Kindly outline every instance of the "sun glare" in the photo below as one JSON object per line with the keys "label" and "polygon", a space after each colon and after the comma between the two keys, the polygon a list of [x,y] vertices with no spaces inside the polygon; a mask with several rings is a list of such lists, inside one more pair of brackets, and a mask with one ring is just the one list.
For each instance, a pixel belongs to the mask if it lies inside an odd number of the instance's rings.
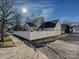
{"label": "sun glare", "polygon": [[25,8],[23,8],[22,11],[23,13],[27,13],[27,9]]}

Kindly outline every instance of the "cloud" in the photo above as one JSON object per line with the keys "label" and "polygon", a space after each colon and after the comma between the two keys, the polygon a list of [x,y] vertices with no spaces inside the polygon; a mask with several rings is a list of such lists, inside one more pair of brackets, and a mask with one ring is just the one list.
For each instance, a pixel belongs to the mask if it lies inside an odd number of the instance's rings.
{"label": "cloud", "polygon": [[[31,12],[28,12],[28,14],[33,13],[37,15],[38,13],[38,16],[44,16],[45,18],[49,16],[53,16],[51,14],[53,13],[55,8],[54,7],[55,5],[53,0],[17,0],[16,4],[17,6],[16,7],[19,12],[20,8],[25,7],[29,9],[30,10],[27,10]],[[40,13],[41,13],[41,14],[40,15]]]}
{"label": "cloud", "polygon": [[46,17],[50,16],[50,14],[54,12],[54,8],[46,8],[48,9],[43,9],[41,15],[39,16],[42,16],[46,18]]}
{"label": "cloud", "polygon": [[38,7],[41,8],[48,8],[46,7],[50,8],[53,8],[54,7],[54,3],[53,0],[17,0],[16,3],[16,4],[21,6],[24,5],[28,5],[29,7],[38,8]]}

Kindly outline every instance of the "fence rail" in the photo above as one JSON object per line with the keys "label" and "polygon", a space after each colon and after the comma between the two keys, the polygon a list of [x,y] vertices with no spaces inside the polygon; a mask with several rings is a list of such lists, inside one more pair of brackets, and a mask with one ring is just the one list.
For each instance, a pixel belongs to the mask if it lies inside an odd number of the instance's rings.
{"label": "fence rail", "polygon": [[33,40],[41,38],[45,38],[46,37],[59,35],[61,34],[61,31],[35,31],[31,32],[25,31],[18,31],[16,32],[16,31],[12,33],[18,36],[22,37],[29,40]]}

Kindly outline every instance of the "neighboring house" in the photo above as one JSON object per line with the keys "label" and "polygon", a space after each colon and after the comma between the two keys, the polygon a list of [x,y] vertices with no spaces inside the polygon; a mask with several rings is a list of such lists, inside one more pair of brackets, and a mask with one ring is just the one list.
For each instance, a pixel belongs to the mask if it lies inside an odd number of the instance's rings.
{"label": "neighboring house", "polygon": [[39,28],[42,23],[44,23],[44,18],[42,17],[32,17],[28,18],[28,21],[26,22],[33,23],[36,27],[37,32]]}
{"label": "neighboring house", "polygon": [[36,25],[35,26],[38,28],[44,21],[44,18],[42,17],[35,17],[31,16],[33,17],[27,17],[26,22],[32,23]]}
{"label": "neighboring house", "polygon": [[61,30],[62,34],[67,33],[65,32],[70,32],[71,30],[70,29],[70,25],[68,24],[61,24]]}
{"label": "neighboring house", "polygon": [[79,33],[79,25],[73,25],[72,28],[73,32],[75,33]]}
{"label": "neighboring house", "polygon": [[40,29],[40,31],[61,31],[61,25],[59,20],[55,20],[51,21],[45,22],[39,27]]}
{"label": "neighboring house", "polygon": [[39,17],[35,18],[35,19],[33,23],[36,25],[37,29],[39,28],[42,23],[44,23],[44,18],[42,17]]}
{"label": "neighboring house", "polygon": [[24,27],[24,31],[33,31],[37,28],[36,27],[33,23],[27,22],[26,22],[23,27]]}

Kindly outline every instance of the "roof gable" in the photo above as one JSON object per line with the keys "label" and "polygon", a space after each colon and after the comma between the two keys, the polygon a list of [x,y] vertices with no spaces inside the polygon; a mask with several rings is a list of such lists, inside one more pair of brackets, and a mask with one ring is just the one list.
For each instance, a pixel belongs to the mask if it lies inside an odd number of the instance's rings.
{"label": "roof gable", "polygon": [[54,20],[51,21],[49,22],[56,23],[60,20],[58,19]]}
{"label": "roof gable", "polygon": [[41,28],[48,28],[55,27],[57,23],[59,20],[58,19],[56,20],[45,22],[39,27]]}
{"label": "roof gable", "polygon": [[45,22],[39,27],[42,28],[40,27],[47,28],[55,27],[56,23],[46,22]]}

